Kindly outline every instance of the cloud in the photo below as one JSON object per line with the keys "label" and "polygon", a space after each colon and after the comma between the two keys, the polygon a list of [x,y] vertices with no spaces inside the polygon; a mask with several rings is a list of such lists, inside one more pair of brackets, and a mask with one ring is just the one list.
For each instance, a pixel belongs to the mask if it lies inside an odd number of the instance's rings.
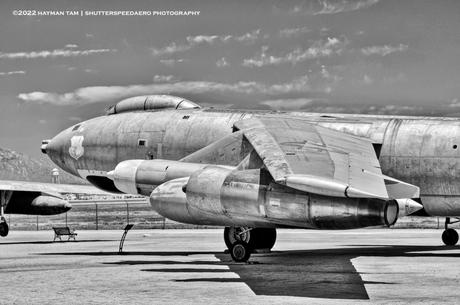
{"label": "cloud", "polygon": [[305,75],[284,83],[272,84],[268,85],[263,83],[255,82],[248,82],[224,83],[204,81],[180,81],[172,83],[160,83],[122,86],[96,86],[79,88],[72,92],[62,94],[54,92],[41,92],[19,93],[18,98],[23,101],[43,104],[44,103],[59,105],[64,105],[85,104],[111,101],[138,95],[153,94],[162,94],[170,92],[177,94],[194,94],[209,93],[213,94],[226,93],[273,95],[278,95],[294,93],[309,93],[317,89],[311,87],[309,76]]}
{"label": "cloud", "polygon": [[191,44],[185,45],[179,45],[174,42],[172,42],[172,43],[160,49],[152,48],[151,49],[152,53],[154,56],[158,56],[168,54],[172,54],[186,51],[192,48],[192,46]]}
{"label": "cloud", "polygon": [[298,98],[296,99],[282,99],[268,100],[260,102],[259,104],[268,106],[270,109],[279,110],[296,110],[301,109],[311,104],[316,101],[314,99],[306,98]]}
{"label": "cloud", "polygon": [[216,63],[217,67],[224,67],[229,66],[229,65],[225,57],[223,57],[219,59]]}
{"label": "cloud", "polygon": [[181,63],[185,61],[184,59],[164,59],[160,60],[160,63],[171,67],[178,63]]}
{"label": "cloud", "polygon": [[291,37],[295,37],[305,33],[311,32],[311,30],[306,27],[302,27],[298,28],[286,28],[279,31],[279,36],[282,37],[290,38]]}
{"label": "cloud", "polygon": [[78,50],[58,49],[53,50],[44,50],[40,51],[24,52],[4,53],[0,52],[0,59],[25,59],[46,58],[71,57],[86,56],[98,54],[111,53],[118,51],[115,49],[98,49]]}
{"label": "cloud", "polygon": [[78,45],[74,44],[69,44],[65,45],[65,48],[78,48]]}
{"label": "cloud", "polygon": [[[236,36],[234,39],[237,41],[242,42],[252,43],[256,41],[258,39],[261,32],[260,28],[251,32],[246,33],[240,36]],[[226,37],[230,37],[232,36],[228,36]]]}
{"label": "cloud", "polygon": [[333,37],[326,40],[320,40],[313,43],[312,46],[307,49],[297,48],[292,51],[281,56],[267,55],[268,48],[267,46],[263,46],[260,53],[254,57],[243,60],[243,66],[250,67],[259,67],[273,65],[277,65],[285,63],[290,63],[293,65],[310,59],[314,59],[322,57],[328,57],[336,54],[340,54],[344,45],[346,44],[346,41],[341,41],[337,38]]}
{"label": "cloud", "polygon": [[306,111],[320,113],[330,113],[328,114],[338,113],[375,114],[386,115],[409,115],[429,113],[433,110],[419,105],[396,105],[392,104],[386,105],[358,104],[352,104],[342,105],[331,103],[328,99],[320,98],[287,98],[285,99],[280,99],[266,100],[259,103],[261,105],[267,106],[271,109],[281,111]]}
{"label": "cloud", "polygon": [[369,75],[365,74],[363,77],[363,83],[367,85],[371,85],[370,84],[374,83],[373,77],[372,79]]}
{"label": "cloud", "polygon": [[98,73],[98,70],[87,68],[83,70],[85,71],[83,72],[94,74]]}
{"label": "cloud", "polygon": [[10,71],[8,72],[0,72],[0,76],[5,76],[18,75],[22,75],[27,73],[24,71]]}
{"label": "cloud", "polygon": [[[299,110],[317,113],[330,114],[350,113],[357,114],[366,114],[389,115],[423,115],[429,113],[433,113],[432,109],[418,105],[393,105],[395,104],[386,105],[353,104],[341,105],[331,103],[324,99],[318,99],[304,105],[299,104],[299,108],[295,108],[295,102],[292,108],[280,109],[281,110],[287,110],[294,111]],[[280,104],[281,106],[284,100],[280,100]],[[285,101],[289,103],[289,99]]]}
{"label": "cloud", "polygon": [[291,8],[288,12],[291,14],[308,15],[317,15],[336,14],[346,12],[354,11],[367,8],[379,2],[379,0],[317,0],[315,1],[304,2]]}
{"label": "cloud", "polygon": [[172,75],[154,75],[153,80],[153,81],[157,83],[158,82],[172,82],[170,81],[175,80],[175,77]]}
{"label": "cloud", "polygon": [[361,49],[361,51],[364,55],[368,56],[373,55],[378,55],[385,56],[395,52],[403,52],[407,50],[409,45],[401,44],[398,46],[385,45],[381,46],[372,46],[364,48]]}
{"label": "cloud", "polygon": [[452,99],[450,103],[449,102],[448,107],[455,108],[456,108],[460,107],[460,102],[458,98],[453,98],[455,99]]}
{"label": "cloud", "polygon": [[239,36],[229,35],[208,35],[186,36],[186,43],[179,43],[173,42],[161,48],[151,48],[152,54],[156,56],[168,55],[188,51],[196,46],[205,44],[209,45],[213,45],[217,43],[227,43],[231,41],[236,41],[244,43],[253,43],[260,37],[261,31],[260,29],[257,29]]}
{"label": "cloud", "polygon": [[39,124],[47,124],[47,120],[41,119],[39,120]]}
{"label": "cloud", "polygon": [[200,35],[196,36],[188,36],[186,39],[190,45],[193,45],[203,43],[213,44],[214,43],[219,39],[223,39],[219,36],[215,35]]}

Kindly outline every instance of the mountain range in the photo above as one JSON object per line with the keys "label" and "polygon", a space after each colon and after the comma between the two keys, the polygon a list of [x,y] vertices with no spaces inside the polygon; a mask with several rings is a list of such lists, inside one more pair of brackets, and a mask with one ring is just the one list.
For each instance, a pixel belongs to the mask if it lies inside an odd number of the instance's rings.
{"label": "mountain range", "polygon": [[[45,156],[36,158],[8,149],[0,148],[0,179],[5,180],[20,180],[25,181],[46,182],[51,183],[51,173],[54,168],[58,168]],[[69,174],[59,169],[59,177],[60,183],[75,184],[87,184],[87,181]]]}

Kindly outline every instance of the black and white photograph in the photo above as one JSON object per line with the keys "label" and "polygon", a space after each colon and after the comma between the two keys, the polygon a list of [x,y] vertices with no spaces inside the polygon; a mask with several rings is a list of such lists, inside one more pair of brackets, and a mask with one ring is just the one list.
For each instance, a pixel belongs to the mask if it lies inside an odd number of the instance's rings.
{"label": "black and white photograph", "polygon": [[130,1],[112,0],[0,0],[0,304],[382,304],[458,304],[460,299],[460,6],[459,0],[136,0]]}

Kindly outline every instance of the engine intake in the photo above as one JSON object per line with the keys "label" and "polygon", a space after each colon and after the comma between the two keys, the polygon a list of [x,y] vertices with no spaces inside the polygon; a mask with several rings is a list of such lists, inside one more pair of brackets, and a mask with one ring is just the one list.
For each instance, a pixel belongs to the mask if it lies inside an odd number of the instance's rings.
{"label": "engine intake", "polygon": [[139,194],[148,196],[156,186],[173,179],[190,176],[193,173],[207,166],[207,164],[195,163],[191,163],[158,159],[154,160],[144,160],[136,159],[134,160],[127,160],[119,163],[114,170],[108,173],[108,177],[113,180],[115,187],[122,192],[130,194]]}

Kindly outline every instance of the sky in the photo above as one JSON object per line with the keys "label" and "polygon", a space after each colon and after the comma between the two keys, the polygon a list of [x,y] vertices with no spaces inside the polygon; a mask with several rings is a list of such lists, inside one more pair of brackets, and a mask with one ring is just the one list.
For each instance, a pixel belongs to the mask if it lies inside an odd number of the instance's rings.
{"label": "sky", "polygon": [[[0,2],[0,146],[35,156],[40,154],[39,148],[41,140],[51,138],[61,130],[78,122],[104,113],[104,109],[126,97],[149,94],[172,94],[187,98],[201,105],[228,108],[289,110],[298,111],[449,116],[460,116],[460,1],[388,0],[196,1],[16,1]],[[128,15],[113,15],[122,10]],[[65,16],[50,15],[63,12]]]}

